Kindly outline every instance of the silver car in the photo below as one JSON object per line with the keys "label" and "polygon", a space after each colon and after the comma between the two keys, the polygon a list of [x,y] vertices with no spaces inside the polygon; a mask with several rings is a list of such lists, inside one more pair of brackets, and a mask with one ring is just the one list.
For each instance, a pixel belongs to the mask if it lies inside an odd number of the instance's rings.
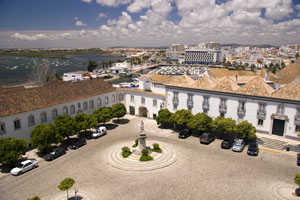
{"label": "silver car", "polygon": [[232,148],[232,151],[238,152],[242,152],[245,146],[245,141],[242,139],[235,139],[235,141]]}

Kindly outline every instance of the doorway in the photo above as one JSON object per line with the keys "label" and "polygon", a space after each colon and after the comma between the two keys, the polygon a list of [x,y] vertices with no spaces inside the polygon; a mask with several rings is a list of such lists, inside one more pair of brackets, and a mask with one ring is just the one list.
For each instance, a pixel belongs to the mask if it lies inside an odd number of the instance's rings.
{"label": "doorway", "polygon": [[130,105],[129,110],[130,115],[135,115],[135,107],[131,106]]}
{"label": "doorway", "polygon": [[274,119],[273,121],[273,125],[272,134],[274,135],[283,136],[284,134],[285,120]]}

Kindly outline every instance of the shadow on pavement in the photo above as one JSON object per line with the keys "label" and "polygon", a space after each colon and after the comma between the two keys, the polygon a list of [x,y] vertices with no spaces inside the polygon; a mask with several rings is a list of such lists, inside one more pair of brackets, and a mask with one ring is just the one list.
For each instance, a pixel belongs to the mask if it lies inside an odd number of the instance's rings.
{"label": "shadow on pavement", "polygon": [[128,119],[119,119],[119,122],[116,118],[115,120],[114,118],[113,123],[118,124],[127,124],[131,121]]}
{"label": "shadow on pavement", "polygon": [[105,124],[102,126],[105,126],[107,130],[111,130],[116,128],[119,126],[116,124]]}
{"label": "shadow on pavement", "polygon": [[83,200],[83,197],[79,196],[75,196],[68,198],[68,200]]}

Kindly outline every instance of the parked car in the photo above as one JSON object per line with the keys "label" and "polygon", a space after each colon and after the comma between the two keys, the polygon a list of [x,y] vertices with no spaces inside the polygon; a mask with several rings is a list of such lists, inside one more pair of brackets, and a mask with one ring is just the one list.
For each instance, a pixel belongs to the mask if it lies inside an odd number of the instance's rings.
{"label": "parked car", "polygon": [[232,150],[233,151],[238,152],[242,152],[245,146],[245,141],[242,139],[236,139],[233,145]]}
{"label": "parked car", "polygon": [[187,129],[183,129],[179,134],[178,137],[182,139],[184,139],[192,135],[192,130]]}
{"label": "parked car", "polygon": [[107,134],[107,132],[106,127],[102,126],[100,127],[96,130],[98,131],[92,134],[92,138],[98,138],[102,136]]}
{"label": "parked car", "polygon": [[11,174],[14,175],[20,175],[25,172],[35,168],[38,167],[38,164],[36,160],[34,159],[29,159],[27,160],[26,160],[22,162],[21,163],[21,164],[11,170]]}
{"label": "parked car", "polygon": [[259,149],[257,144],[256,143],[252,143],[250,144],[249,144],[247,153],[248,155],[257,156],[259,152]]}
{"label": "parked car", "polygon": [[300,166],[300,153],[298,153],[297,156],[297,165]]}
{"label": "parked car", "polygon": [[209,144],[213,141],[215,140],[215,135],[212,133],[207,132],[203,133],[200,137],[200,143]]}
{"label": "parked car", "polygon": [[51,153],[50,153],[44,156],[44,158],[46,161],[50,161],[55,159],[60,156],[66,153],[66,149],[61,147],[59,148],[54,149]]}
{"label": "parked car", "polygon": [[79,139],[80,138],[75,138],[77,139],[73,140],[69,146],[71,149],[76,149],[80,147],[85,145],[86,144],[86,140],[81,138]]}
{"label": "parked car", "polygon": [[233,145],[234,141],[231,139],[224,139],[221,144],[221,148],[226,149],[231,149]]}

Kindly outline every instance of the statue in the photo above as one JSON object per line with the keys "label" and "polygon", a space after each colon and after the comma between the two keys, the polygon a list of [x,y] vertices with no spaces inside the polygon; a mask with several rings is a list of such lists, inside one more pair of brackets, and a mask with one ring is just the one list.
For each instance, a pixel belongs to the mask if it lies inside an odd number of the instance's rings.
{"label": "statue", "polygon": [[141,121],[139,126],[140,128],[140,132],[137,136],[138,141],[138,145],[134,150],[133,148],[133,153],[137,155],[141,155],[142,150],[144,149],[148,149],[150,153],[152,152],[151,148],[146,146],[146,140],[147,136],[144,129],[144,123],[145,122]]}

